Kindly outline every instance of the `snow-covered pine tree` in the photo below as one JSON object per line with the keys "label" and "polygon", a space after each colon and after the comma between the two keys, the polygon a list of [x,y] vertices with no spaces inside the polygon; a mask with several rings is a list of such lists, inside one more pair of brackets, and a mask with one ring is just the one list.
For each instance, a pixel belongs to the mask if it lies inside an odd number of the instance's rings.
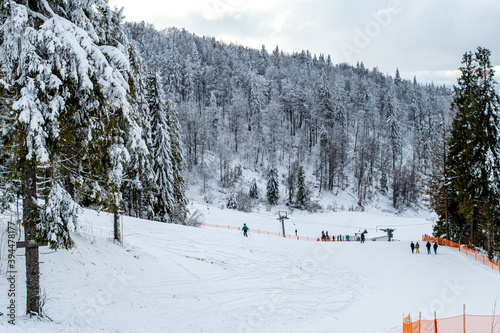
{"label": "snow-covered pine tree", "polygon": [[127,215],[142,218],[153,219],[154,213],[154,205],[156,201],[156,193],[157,187],[154,177],[152,153],[150,153],[152,145],[151,130],[151,117],[146,99],[145,81],[142,72],[142,63],[139,55],[136,51],[132,44],[129,48],[130,66],[132,75],[128,78],[131,96],[136,106],[138,117],[137,121],[143,130],[142,137],[145,144],[133,147],[129,147],[130,152],[130,161],[127,166],[126,170],[127,178],[123,183],[122,188],[124,208]]}
{"label": "snow-covered pine tree", "polygon": [[[449,150],[447,161],[449,173],[452,180],[449,185],[457,191],[458,197],[454,196],[454,200],[457,204],[450,207],[450,209],[454,207],[458,210],[456,215],[463,215],[465,219],[469,222],[470,227],[468,237],[469,244],[476,244],[479,225],[479,211],[477,208],[471,210],[465,207],[478,207],[473,203],[477,201],[475,185],[471,183],[471,178],[475,171],[471,169],[472,151],[477,144],[475,132],[476,128],[472,128],[471,120],[474,116],[474,88],[476,84],[475,75],[475,63],[472,52],[468,52],[464,54],[462,59],[461,76],[458,80],[458,85],[454,87],[454,99],[452,104],[452,108],[455,112],[450,135]],[[453,219],[452,223],[456,223],[457,219]],[[455,212],[451,212],[453,216]]]}
{"label": "snow-covered pine tree", "polygon": [[394,93],[394,88],[391,84],[387,97],[387,115],[386,117],[387,135],[392,155],[392,171],[393,206],[397,209],[398,203],[398,199],[400,190],[399,185],[400,171],[402,148],[402,138],[401,129],[397,113],[397,102]]}
{"label": "snow-covered pine tree", "polygon": [[226,208],[231,209],[237,209],[238,205],[238,204],[235,197],[234,193],[231,193],[228,198],[226,204]]}
{"label": "snow-covered pine tree", "polygon": [[176,102],[187,100],[189,95],[187,91],[183,87],[183,77],[182,64],[183,62],[178,54],[177,49],[174,45],[169,45],[169,55],[166,61],[166,65],[167,73],[165,73],[166,77],[166,84],[168,97],[173,99]]}
{"label": "snow-covered pine tree", "polygon": [[334,137],[335,116],[330,87],[325,71],[323,70],[321,74],[321,79],[318,97],[319,97],[317,115],[321,122],[320,141],[320,159],[319,163],[320,183],[320,191],[323,184],[328,190],[332,190],[334,185],[334,177],[337,165],[335,155],[337,151],[334,147],[338,141],[334,141],[333,135]]}
{"label": "snow-covered pine tree", "polygon": [[500,215],[500,99],[495,85],[498,83],[494,80],[494,70],[490,60],[491,51],[482,47],[478,47],[475,53],[477,64],[478,90],[476,95],[478,104],[480,119],[484,122],[477,127],[482,130],[481,135],[484,143],[481,147],[481,152],[477,152],[483,156],[484,162],[476,160],[476,170],[480,168],[483,187],[481,192],[483,217],[483,227],[486,231],[486,238],[484,246],[487,250],[489,259],[493,259],[495,248],[495,236],[496,230],[500,225],[498,218]]}
{"label": "snow-covered pine tree", "polygon": [[334,124],[335,120],[334,106],[333,104],[331,91],[329,81],[328,83],[328,78],[324,70],[323,70],[321,74],[321,84],[319,90],[319,100],[318,105],[319,109],[318,113],[324,120],[325,126],[328,128],[332,128]]}
{"label": "snow-covered pine tree", "polygon": [[258,199],[259,198],[259,194],[257,184],[255,177],[252,182],[249,190],[249,194],[250,198],[254,199]]}
{"label": "snow-covered pine tree", "polygon": [[151,115],[151,130],[152,144],[151,151],[153,158],[153,167],[157,189],[157,199],[154,210],[155,219],[166,222],[171,222],[174,215],[175,205],[175,200],[173,194],[173,186],[174,178],[172,165],[171,132],[168,121],[168,116],[166,108],[166,101],[162,89],[160,85],[161,79],[157,72],[153,72],[147,77],[146,86],[147,91],[146,97]]}
{"label": "snow-covered pine tree", "polygon": [[279,191],[278,174],[277,170],[275,168],[271,168],[268,173],[267,192],[266,191],[267,202],[271,205],[277,205],[279,201]]}
{"label": "snow-covered pine tree", "polygon": [[185,223],[187,212],[186,206],[188,202],[187,198],[185,194],[186,190],[186,185],[184,177],[185,164],[183,148],[181,136],[181,129],[177,115],[177,111],[173,102],[167,99],[166,104],[167,125],[170,129],[171,161],[173,179],[173,183],[174,213],[171,220],[175,223]]}
{"label": "snow-covered pine tree", "polygon": [[255,75],[251,75],[250,82],[250,95],[248,113],[248,131],[252,133],[246,133],[251,142],[250,147],[253,152],[254,165],[257,166],[264,153],[264,141],[263,124],[264,120],[261,99],[261,85],[259,81],[259,77]]}
{"label": "snow-covered pine tree", "polygon": [[[111,11],[105,1],[50,1],[30,2],[29,10],[23,2],[2,2],[2,36],[0,48],[2,85],[12,92],[13,97],[6,107],[10,116],[3,133],[10,138],[7,148],[11,157],[10,177],[13,181],[22,180],[23,220],[26,241],[48,242],[52,248],[68,248],[73,244],[69,232],[73,227],[79,207],[74,198],[82,198],[91,204],[104,206],[115,214],[115,237],[120,238],[117,215],[121,201],[120,189],[124,167],[129,157],[128,147],[141,145],[141,128],[137,125],[135,112],[129,91],[129,65],[126,39],[120,29],[121,12]],[[39,285],[38,247],[27,247],[26,252],[27,278],[27,312],[41,315]]]}
{"label": "snow-covered pine tree", "polygon": [[309,200],[309,195],[308,190],[306,185],[305,174],[303,166],[300,166],[298,171],[297,180],[297,186],[296,203],[299,207],[303,209],[307,204]]}
{"label": "snow-covered pine tree", "polygon": [[[479,46],[476,53],[469,52],[465,53],[462,59],[461,76],[458,81],[458,85],[454,87],[454,97],[452,105],[455,115],[452,125],[447,164],[451,179],[450,185],[456,190],[457,196],[453,198],[456,204],[450,206],[459,209],[456,213],[452,211],[453,215],[463,216],[469,223],[469,243],[475,245],[485,244],[492,256],[494,235],[498,226],[497,217],[499,216],[498,205],[500,197],[499,189],[500,173],[500,144],[498,138],[499,132],[500,101],[494,86],[495,82],[493,78],[494,72],[489,59],[491,52]],[[460,219],[450,221],[450,223],[461,223]],[[483,235],[482,230],[487,230],[487,237]]]}

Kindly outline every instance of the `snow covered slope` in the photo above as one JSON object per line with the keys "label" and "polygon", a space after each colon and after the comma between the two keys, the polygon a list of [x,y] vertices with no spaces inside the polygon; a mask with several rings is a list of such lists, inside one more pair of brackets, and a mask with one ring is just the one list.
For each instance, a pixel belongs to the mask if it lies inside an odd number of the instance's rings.
{"label": "snow covered slope", "polygon": [[[80,233],[74,236],[76,245],[71,251],[55,252],[41,248],[41,283],[47,298],[45,311],[53,321],[40,321],[19,315],[24,309],[24,260],[19,249],[17,260],[18,315],[15,327],[8,325],[6,316],[0,317],[0,332],[276,332],[401,332],[403,313],[421,314],[429,319],[436,309],[440,318],[460,314],[464,302],[470,314],[490,314],[499,292],[500,275],[454,250],[440,247],[437,255],[411,254],[408,239],[418,240],[422,233],[430,233],[430,224],[421,218],[400,218],[367,213],[337,213],[293,216],[287,221],[290,231],[296,228],[304,235],[316,236],[323,230],[330,230],[330,234],[345,232],[382,225],[395,225],[397,242],[306,242],[252,233],[245,239],[238,231],[212,228],[196,228],[124,218],[125,246],[119,246],[110,241],[112,221],[106,214],[86,211],[80,222]],[[245,222],[252,228],[277,231],[280,226],[273,213],[266,212],[247,214],[198,205],[209,223],[240,225]],[[7,312],[7,282],[2,271],[0,282],[0,312]]]}

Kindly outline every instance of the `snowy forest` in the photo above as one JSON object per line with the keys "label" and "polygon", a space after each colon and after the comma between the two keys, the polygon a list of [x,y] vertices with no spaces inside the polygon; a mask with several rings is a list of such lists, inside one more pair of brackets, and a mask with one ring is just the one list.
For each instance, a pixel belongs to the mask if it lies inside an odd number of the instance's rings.
{"label": "snowy forest", "polygon": [[[443,132],[451,120],[450,105],[452,94],[451,89],[419,84],[416,79],[404,81],[395,67],[394,76],[382,74],[377,68],[370,70],[362,65],[334,64],[330,55],[314,55],[307,51],[289,54],[277,47],[271,51],[224,43],[213,38],[199,37],[184,30],[173,28],[160,31],[145,23],[127,23],[125,28],[148,69],[159,71],[163,79],[162,85],[169,99],[177,105],[183,135],[184,155],[188,172],[203,182],[202,191],[210,191],[206,184],[212,180],[228,194],[228,206],[246,209],[250,189],[259,184],[260,197],[270,203],[280,203],[301,208],[311,208],[310,195],[327,192],[335,194],[345,190],[353,196],[356,210],[362,210],[377,195],[387,196],[396,210],[403,210],[409,207],[421,207],[428,177],[433,171],[433,162],[443,145]],[[271,179],[281,188],[269,201],[266,185]],[[258,174],[256,181],[239,181],[243,169]]]}
{"label": "snowy forest", "polygon": [[123,213],[166,222],[184,222],[186,215],[185,183],[183,173],[184,166],[180,128],[175,107],[165,96],[158,72],[142,70],[139,56],[123,31],[121,11],[111,10],[106,1],[3,1],[1,9],[0,54],[1,65],[0,80],[1,112],[0,116],[1,134],[0,156],[2,204],[4,208],[21,199],[26,238],[48,242],[52,248],[71,247],[72,242],[69,231],[73,228],[80,207],[88,207],[113,213],[115,217],[115,239],[120,240],[119,215]]}
{"label": "snowy forest", "polygon": [[354,204],[349,209],[362,211],[381,196],[391,203],[393,213],[430,206],[438,213],[436,236],[487,248],[491,258],[498,249],[500,183],[499,100],[487,49],[464,54],[462,76],[453,90],[402,78],[395,67],[393,76],[358,65],[335,64],[331,56],[303,51],[291,54],[277,47],[271,51],[222,42],[213,37],[200,37],[175,27],[159,31],[147,23],[123,23],[122,11],[110,9],[106,0],[12,0],[0,2],[0,210],[20,210],[26,243],[26,255],[29,313],[40,312],[38,245],[48,245],[52,248],[69,248],[74,244],[70,236],[82,207],[113,213],[115,239],[121,241],[120,214],[160,221],[190,224],[186,193],[190,186],[199,189],[209,203],[214,193],[222,194],[226,208],[250,211],[258,203],[315,211],[323,209],[318,198],[348,194]]}
{"label": "snowy forest", "polygon": [[142,70],[139,57],[122,28],[122,11],[110,9],[106,0],[88,1],[16,1],[1,1],[0,14],[0,141],[0,199],[2,211],[16,209],[24,230],[26,249],[27,293],[27,313],[41,314],[39,283],[39,245],[48,245],[52,248],[70,248],[74,244],[71,235],[82,207],[88,207],[113,213],[114,239],[121,243],[120,215],[124,213],[160,221],[182,223],[186,221],[186,206],[183,157],[180,128],[174,104],[166,100],[161,84],[162,80],[157,72]]}

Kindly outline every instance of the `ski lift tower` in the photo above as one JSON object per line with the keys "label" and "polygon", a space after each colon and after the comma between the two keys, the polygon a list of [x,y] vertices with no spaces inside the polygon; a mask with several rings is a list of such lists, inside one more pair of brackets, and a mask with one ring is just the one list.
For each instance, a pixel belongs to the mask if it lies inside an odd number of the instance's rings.
{"label": "ski lift tower", "polygon": [[388,241],[390,242],[393,238],[393,232],[397,229],[386,228],[388,229],[380,229],[380,230],[385,232],[387,233]]}
{"label": "ski lift tower", "polygon": [[286,237],[285,234],[284,220],[289,218],[287,216],[287,211],[279,211],[278,214],[279,215],[278,220],[280,220],[282,224],[282,227],[283,237]]}

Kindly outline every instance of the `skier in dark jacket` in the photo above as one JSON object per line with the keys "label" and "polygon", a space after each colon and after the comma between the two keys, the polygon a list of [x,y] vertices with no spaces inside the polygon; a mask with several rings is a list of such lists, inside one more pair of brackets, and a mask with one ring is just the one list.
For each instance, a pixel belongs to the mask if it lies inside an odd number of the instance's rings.
{"label": "skier in dark jacket", "polygon": [[431,252],[431,244],[428,240],[426,244],[427,252],[429,255]]}
{"label": "skier in dark jacket", "polygon": [[248,237],[248,234],[247,233],[249,229],[246,224],[245,222],[243,227],[243,229],[242,227],[244,237]]}
{"label": "skier in dark jacket", "polygon": [[410,245],[412,253],[414,253],[415,246],[413,242],[413,240]]}
{"label": "skier in dark jacket", "polygon": [[361,243],[364,243],[365,239],[365,234],[363,233],[361,233]]}
{"label": "skier in dark jacket", "polygon": [[433,248],[436,255],[437,253],[438,244],[436,243],[434,243]]}

